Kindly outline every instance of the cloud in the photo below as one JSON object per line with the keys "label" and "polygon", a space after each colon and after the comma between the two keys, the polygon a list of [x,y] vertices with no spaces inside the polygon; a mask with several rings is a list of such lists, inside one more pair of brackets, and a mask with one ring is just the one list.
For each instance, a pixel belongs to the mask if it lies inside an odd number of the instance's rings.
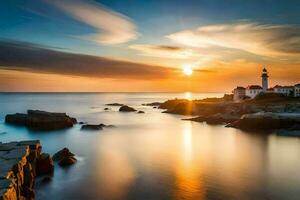
{"label": "cloud", "polygon": [[300,53],[300,27],[289,25],[274,25],[244,22],[244,23],[210,25],[204,26],[191,30],[186,30],[174,33],[167,36],[170,39],[181,44],[193,47],[205,48],[214,47],[221,47],[237,49],[264,56],[293,55]]}
{"label": "cloud", "polygon": [[111,59],[102,57],[92,56],[80,54],[75,54],[58,51],[29,43],[26,43],[14,41],[0,41],[0,69],[17,70],[22,71],[42,73],[47,73],[67,75],[72,75],[85,77],[102,78],[125,79],[136,79],[145,80],[162,79],[172,77],[177,73],[176,69],[157,66],[131,62]]}
{"label": "cloud", "polygon": [[104,7],[100,4],[92,3],[88,3],[77,0],[72,1],[70,0],[48,0],[47,2],[57,7],[62,10],[73,18],[86,24],[96,29],[97,33],[88,35],[82,38],[87,39],[93,41],[97,43],[113,45],[114,44],[118,44],[125,43],[138,37],[135,24],[127,17],[121,14]]}
{"label": "cloud", "polygon": [[176,46],[160,45],[136,44],[138,45],[130,45],[129,48],[132,49],[139,51],[143,53],[140,55],[155,57],[167,58],[182,59],[187,59],[196,56],[196,54],[192,49],[184,48]]}

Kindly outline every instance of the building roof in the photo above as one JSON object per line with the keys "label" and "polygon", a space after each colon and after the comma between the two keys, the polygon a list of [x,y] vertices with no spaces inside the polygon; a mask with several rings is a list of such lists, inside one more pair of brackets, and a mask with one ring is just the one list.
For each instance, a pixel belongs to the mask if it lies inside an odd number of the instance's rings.
{"label": "building roof", "polygon": [[241,90],[245,90],[245,88],[241,86],[238,86],[234,89]]}
{"label": "building roof", "polygon": [[248,85],[246,89],[263,89],[261,86],[257,85],[249,85],[249,87]]}

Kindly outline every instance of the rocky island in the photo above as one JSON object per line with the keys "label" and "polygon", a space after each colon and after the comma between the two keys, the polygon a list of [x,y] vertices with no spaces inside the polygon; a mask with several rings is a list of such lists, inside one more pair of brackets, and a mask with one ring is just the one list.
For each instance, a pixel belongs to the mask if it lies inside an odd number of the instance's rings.
{"label": "rocky island", "polygon": [[44,111],[36,110],[28,110],[26,114],[25,113],[7,114],[5,118],[5,123],[15,125],[25,126],[31,129],[38,130],[54,130],[67,128],[71,127],[78,122],[77,121],[76,119],[69,116],[65,113],[57,113]]}

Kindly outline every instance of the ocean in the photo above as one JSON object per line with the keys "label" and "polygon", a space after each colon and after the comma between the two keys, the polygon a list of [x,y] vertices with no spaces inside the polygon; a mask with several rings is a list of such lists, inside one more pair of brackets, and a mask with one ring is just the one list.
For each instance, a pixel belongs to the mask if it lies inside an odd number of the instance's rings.
{"label": "ocean", "polygon": [[[300,198],[300,138],[279,136],[275,134],[259,134],[252,132],[247,132],[232,128],[226,128],[222,125],[209,125],[202,123],[181,120],[184,116],[169,114],[164,114],[161,110],[141,105],[142,103],[161,102],[168,99],[181,98],[198,99],[208,97],[221,97],[223,93],[0,93],[0,141],[5,142],[19,140],[28,140],[39,139],[43,147],[43,151],[52,154],[66,146],[76,155],[78,162],[74,165],[63,169],[57,165],[51,181],[46,183],[42,182],[42,178],[36,179],[36,200],[87,200],[91,199],[112,200],[268,200],[295,200]],[[4,124],[4,118],[7,113],[26,112],[27,109],[37,109],[56,112],[64,112],[80,121],[95,124],[110,124],[116,126],[98,131],[82,131],[79,124],[70,129],[46,132],[32,131],[24,127],[13,126]],[[126,104],[144,112],[144,114],[118,112],[118,107],[105,106],[105,103],[116,103]],[[112,108],[108,111],[104,111],[105,107]]]}

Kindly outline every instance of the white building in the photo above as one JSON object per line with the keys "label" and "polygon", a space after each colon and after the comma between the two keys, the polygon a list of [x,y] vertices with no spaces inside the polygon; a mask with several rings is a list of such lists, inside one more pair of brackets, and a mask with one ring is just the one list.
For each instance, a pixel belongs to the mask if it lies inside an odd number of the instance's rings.
{"label": "white building", "polygon": [[278,93],[282,94],[286,96],[289,96],[293,94],[294,90],[294,86],[285,86],[275,85],[277,86],[273,87],[274,93]]}
{"label": "white building", "polygon": [[257,85],[250,85],[246,88],[245,93],[245,95],[251,98],[255,98],[256,96],[262,92],[263,92],[263,88],[261,86]]}
{"label": "white building", "polygon": [[294,96],[296,97],[300,97],[300,84],[296,84],[294,87]]}
{"label": "white building", "polygon": [[245,95],[245,88],[240,86],[236,87],[233,91],[233,100],[235,101],[239,101],[244,99]]}

